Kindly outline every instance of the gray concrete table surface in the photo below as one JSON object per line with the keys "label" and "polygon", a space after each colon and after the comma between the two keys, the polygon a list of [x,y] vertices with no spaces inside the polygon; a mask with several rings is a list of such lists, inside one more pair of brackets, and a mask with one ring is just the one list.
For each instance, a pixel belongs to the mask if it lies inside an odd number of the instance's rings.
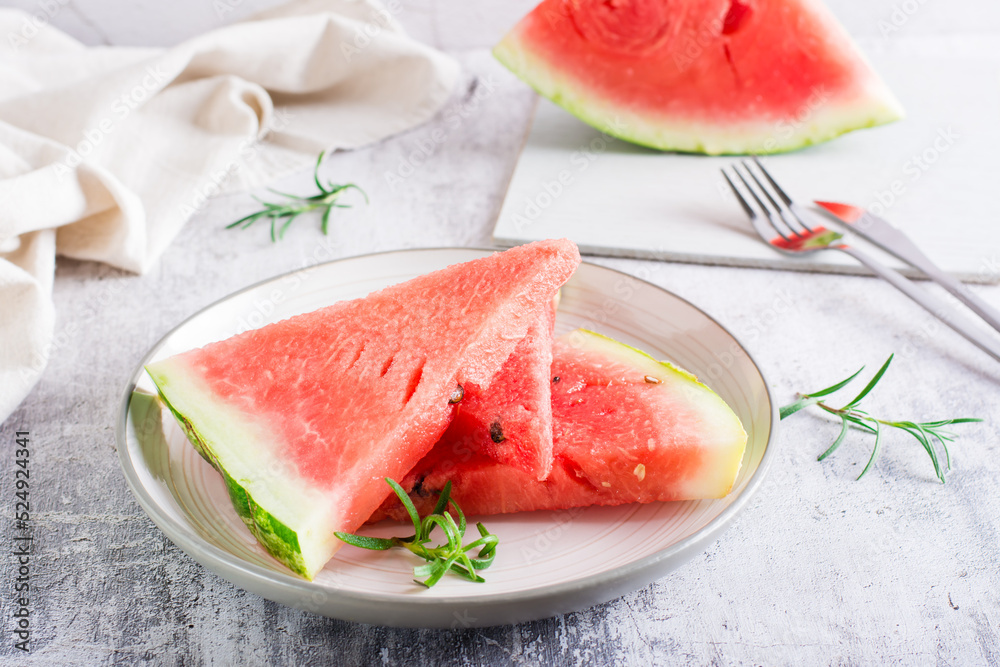
{"label": "gray concrete table surface", "polygon": [[[703,554],[653,585],[597,607],[542,621],[486,629],[404,630],[347,623],[291,609],[249,594],[204,569],[166,539],[142,511],[126,486],[115,451],[114,424],[122,385],[145,351],[180,320],[239,288],[314,261],[322,237],[314,220],[300,219],[281,244],[271,244],[263,227],[234,233],[223,226],[255,208],[248,194],[216,198],[192,219],[153,271],[138,277],[94,263],[59,260],[54,292],[62,338],[40,383],[21,407],[1,426],[0,533],[5,553],[13,535],[15,432],[30,431],[33,535],[31,655],[12,648],[15,556],[0,558],[1,664],[498,664],[905,664],[983,665],[1000,663],[1000,510],[997,408],[1000,404],[1000,366],[877,279],[623,260],[593,260],[644,277],[693,301],[741,338],[761,365],[779,402],[838,380],[865,363],[872,368],[896,351],[894,366],[866,404],[877,415],[927,418],[981,416],[987,421],[959,428],[947,485],[936,483],[930,461],[913,439],[887,432],[881,457],[865,480],[853,481],[867,459],[871,440],[856,432],[831,460],[814,460],[836,435],[837,425],[811,412],[783,422],[769,479],[734,526]],[[504,3],[421,0],[399,4],[398,17],[415,36],[459,56],[466,78],[451,105],[462,105],[464,121],[448,130],[412,175],[391,187],[386,178],[443,123],[439,120],[369,148],[333,155],[325,169],[331,178],[361,183],[372,205],[339,211],[332,226],[331,258],[411,247],[486,245],[533,105],[531,93],[491,60],[485,48],[532,5],[532,0]],[[51,22],[87,43],[167,45],[274,3],[263,1],[184,2],[60,0]],[[854,35],[878,38],[885,22],[903,17],[899,30],[912,34],[974,30],[1000,34],[1000,8],[971,0],[947,4],[877,1],[832,6]],[[307,172],[280,180],[278,188],[307,188]],[[974,287],[987,300],[1000,306],[1000,287]],[[20,0],[12,4],[38,13],[45,3]]]}

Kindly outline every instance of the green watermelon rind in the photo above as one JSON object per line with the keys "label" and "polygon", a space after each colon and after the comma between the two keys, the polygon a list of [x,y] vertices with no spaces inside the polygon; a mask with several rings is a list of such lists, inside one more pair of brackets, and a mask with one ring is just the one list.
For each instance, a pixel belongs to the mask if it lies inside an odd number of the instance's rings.
{"label": "green watermelon rind", "polygon": [[[864,94],[854,101],[834,102],[805,119],[800,119],[793,123],[762,120],[741,125],[723,126],[676,119],[655,119],[606,104],[554,70],[519,39],[516,28],[492,49],[497,60],[536,91],[581,120],[609,136],[657,150],[712,155],[774,154],[788,152],[825,142],[852,131],[886,124],[904,118],[902,107],[887,88],[877,79],[866,82]],[[852,44],[845,34],[845,42],[852,49]]]}
{"label": "green watermelon rind", "polygon": [[605,335],[581,327],[568,335],[582,334],[604,343],[605,354],[622,357],[624,361],[634,366],[639,367],[637,363],[621,354],[622,348],[641,358],[650,362],[649,370],[654,372],[665,369],[687,383],[692,388],[702,392],[727,413],[732,415],[734,421],[742,426],[738,418],[726,402],[713,390],[692,373],[668,361],[659,360],[644,351]]}
{"label": "green watermelon rind", "polygon": [[307,579],[312,579],[315,573],[311,572],[302,552],[302,548],[297,532],[256,501],[248,488],[251,484],[250,480],[239,480],[233,477],[220,462],[218,454],[210,444],[211,439],[198,431],[168,395],[169,382],[162,369],[146,367],[147,372],[153,380],[160,398],[174,416],[196,451],[219,472],[223,479],[234,510],[250,532],[272,556],[297,574]]}
{"label": "green watermelon rind", "polygon": [[248,529],[270,554],[301,576],[309,578],[309,574],[302,556],[297,534],[286,525],[256,503],[250,493],[222,467],[210,446],[188,419],[175,409],[171,402],[157,385],[158,395],[174,416],[197,452],[221,474],[233,506],[238,515]]}
{"label": "green watermelon rind", "polygon": [[699,380],[697,376],[690,372],[667,361],[659,360],[648,353],[611,337],[587,329],[581,328],[572,333],[580,333],[592,336],[612,345],[608,347],[609,351],[615,348],[611,346],[618,346],[626,349],[652,362],[658,366],[663,367],[678,375],[683,379],[690,381],[717,397],[719,396],[709,387]]}

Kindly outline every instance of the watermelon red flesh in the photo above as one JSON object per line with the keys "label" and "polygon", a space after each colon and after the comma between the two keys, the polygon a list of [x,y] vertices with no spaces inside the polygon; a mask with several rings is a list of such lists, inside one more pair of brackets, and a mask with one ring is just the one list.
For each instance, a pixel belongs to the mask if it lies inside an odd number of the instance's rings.
{"label": "watermelon red flesh", "polygon": [[[552,389],[554,464],[550,478],[540,482],[520,470],[497,462],[472,450],[440,442],[403,482],[421,511],[428,511],[447,481],[453,481],[452,497],[470,514],[490,514],[584,506],[723,497],[731,490],[742,459],[747,437],[737,416],[717,395],[690,374],[604,336],[581,330],[557,339],[553,352]],[[371,521],[387,517],[406,520],[399,504],[390,497]]]}
{"label": "watermelon red flesh", "polygon": [[903,110],[828,10],[817,0],[622,0],[611,4],[597,0],[545,0],[496,45],[494,52],[498,59],[539,92],[597,128],[622,139],[660,149],[710,153],[774,153],[824,141],[851,130],[900,119]]}
{"label": "watermelon red flesh", "polygon": [[555,304],[542,312],[486,390],[475,384],[464,384],[464,396],[458,406],[455,416],[441,440],[441,446],[454,449],[468,449],[484,454],[490,459],[522,470],[540,480],[546,479],[552,469],[553,451],[551,397],[549,375],[551,366]]}
{"label": "watermelon red flesh", "polygon": [[169,358],[147,367],[162,397],[181,422],[196,448],[224,475],[236,508],[250,529],[273,555],[310,579],[340,545],[332,532],[355,530],[383,500],[389,490],[383,477],[401,478],[441,438],[454,409],[449,402],[457,384],[474,383],[485,388],[579,262],[577,248],[569,241],[542,241],[428,274],[359,299],[340,303]]}

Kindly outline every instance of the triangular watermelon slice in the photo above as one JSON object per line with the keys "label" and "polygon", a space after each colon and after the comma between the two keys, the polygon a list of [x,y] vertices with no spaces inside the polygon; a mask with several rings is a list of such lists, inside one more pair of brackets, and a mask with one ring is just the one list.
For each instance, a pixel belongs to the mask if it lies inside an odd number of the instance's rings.
{"label": "triangular watermelon slice", "polygon": [[[516,468],[500,464],[485,455],[470,453],[456,457],[454,452],[438,445],[402,481],[420,511],[429,511],[447,481],[453,484],[451,495],[468,514],[492,514],[576,507],[724,497],[731,489],[740,468],[747,436],[737,416],[716,393],[685,371],[611,339],[589,331],[578,330],[557,339],[553,353],[552,388],[554,463],[551,475],[542,482]],[[371,520],[386,518],[407,519],[396,498],[389,498]]]}
{"label": "triangular watermelon slice", "polygon": [[553,452],[551,395],[549,377],[552,360],[553,332],[556,306],[554,301],[550,307],[544,308],[487,389],[468,383],[464,385],[464,396],[451,423],[437,447],[450,450],[459,458],[465,451],[482,453],[495,461],[522,470],[540,480],[546,479],[552,470]]}
{"label": "triangular watermelon slice", "polygon": [[389,491],[383,477],[401,478],[438,440],[451,419],[457,386],[471,382],[485,388],[580,261],[576,246],[565,240],[538,242],[437,271],[356,300],[341,302],[151,364],[147,369],[160,394],[201,454],[223,474],[234,506],[248,528],[273,556],[304,577],[312,578],[341,544],[333,531],[353,531],[377,508]]}
{"label": "triangular watermelon slice", "polygon": [[830,12],[817,0],[545,0],[506,35],[493,51],[498,59],[532,87],[598,129],[625,140],[658,149],[715,154],[777,153],[824,141],[851,130],[887,123],[902,117],[902,109]]}

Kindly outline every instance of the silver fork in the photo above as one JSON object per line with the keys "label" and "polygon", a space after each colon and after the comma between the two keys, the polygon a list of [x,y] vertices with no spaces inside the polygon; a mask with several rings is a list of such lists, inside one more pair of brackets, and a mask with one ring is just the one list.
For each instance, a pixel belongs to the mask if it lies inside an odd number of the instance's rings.
{"label": "silver fork", "polygon": [[[800,255],[827,250],[837,250],[849,255],[897,288],[961,335],[996,359],[1000,361],[1000,344],[959,318],[950,305],[920,288],[901,274],[867,254],[843,242],[843,234],[824,228],[803,209],[795,204],[787,195],[772,196],[772,189],[785,194],[754,157],[756,168],[747,160],[729,167],[750,197],[746,197],[726,169],[722,169],[723,175],[760,238],[784,255]],[[756,172],[758,168],[771,187],[766,187]]]}

